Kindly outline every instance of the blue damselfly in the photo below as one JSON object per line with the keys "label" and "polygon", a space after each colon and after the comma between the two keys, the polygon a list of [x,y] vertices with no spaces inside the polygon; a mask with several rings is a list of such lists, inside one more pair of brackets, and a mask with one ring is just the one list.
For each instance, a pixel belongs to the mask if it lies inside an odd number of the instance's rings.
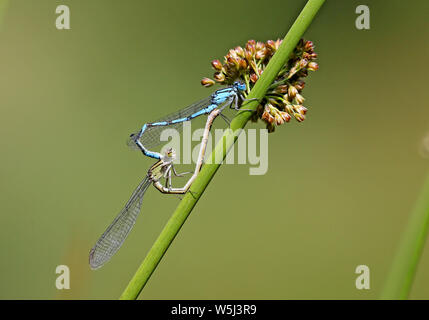
{"label": "blue damselfly", "polygon": [[159,159],[163,156],[160,153],[148,150],[161,143],[160,138],[162,132],[166,126],[173,128],[179,128],[184,122],[189,121],[199,116],[206,114],[210,114],[213,110],[218,109],[222,112],[225,107],[229,106],[235,110],[239,110],[239,102],[245,101],[243,93],[246,89],[246,85],[240,82],[234,82],[234,84],[225,88],[215,91],[212,95],[189,106],[183,109],[162,118],[154,122],[144,124],[139,132],[131,134],[128,144],[133,147],[137,146],[146,156]]}

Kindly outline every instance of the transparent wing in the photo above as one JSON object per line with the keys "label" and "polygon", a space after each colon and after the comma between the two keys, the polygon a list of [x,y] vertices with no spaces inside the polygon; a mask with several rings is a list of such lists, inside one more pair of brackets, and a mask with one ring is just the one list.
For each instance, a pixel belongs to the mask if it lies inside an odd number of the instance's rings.
{"label": "transparent wing", "polygon": [[90,252],[89,257],[89,261],[91,269],[96,269],[101,267],[105,263],[116,253],[123,243],[134,225],[141,208],[143,198],[144,194],[151,182],[147,176],[138,186],[133,193],[126,205],[98,240]]}
{"label": "transparent wing", "polygon": [[[162,131],[166,129],[180,129],[184,123],[182,122],[179,123],[171,124],[167,126],[156,126],[147,128],[139,140],[146,148],[150,149],[162,143],[160,139]],[[211,96],[210,96],[183,109],[168,115],[162,118],[152,122],[152,123],[159,122],[165,122],[177,119],[185,118],[206,107],[210,105],[211,101]],[[127,145],[135,149],[139,149],[138,148],[135,143],[138,132],[130,135]]]}

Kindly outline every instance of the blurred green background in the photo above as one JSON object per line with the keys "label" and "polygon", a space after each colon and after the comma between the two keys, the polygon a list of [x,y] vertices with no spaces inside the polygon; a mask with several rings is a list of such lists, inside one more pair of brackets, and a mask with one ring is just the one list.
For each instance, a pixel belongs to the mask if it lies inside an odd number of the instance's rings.
{"label": "blurred green background", "polygon": [[[126,137],[144,123],[174,111],[209,94],[212,90],[201,87],[199,81],[204,76],[211,76],[210,60],[223,57],[229,48],[244,44],[248,39],[265,40],[283,37],[306,1],[125,1],[80,0],[40,1],[12,0],[5,8],[0,33],[0,218],[0,299],[117,299],[178,203],[178,198],[149,189],[137,224],[119,253],[100,270],[90,271],[87,260],[90,248],[124,204],[153,161],[129,150],[125,145]],[[429,130],[427,95],[427,1],[365,1],[371,11],[371,30],[357,30],[355,9],[362,1],[339,1],[327,1],[304,36],[315,43],[321,70],[310,74],[304,93],[309,110],[306,122],[285,124],[269,137],[269,170],[265,176],[249,176],[249,165],[226,165],[220,169],[139,298],[147,299],[373,299],[379,296],[401,236],[428,170],[428,160],[419,155],[420,143]],[[410,298],[429,299],[429,250],[425,248]],[[63,263],[71,268],[71,290],[58,291],[55,286],[55,267]],[[369,265],[371,272],[371,290],[356,290],[354,269],[361,264]],[[61,4],[69,5],[71,12],[71,30],[57,30],[55,8]],[[247,128],[263,127],[251,123]]]}

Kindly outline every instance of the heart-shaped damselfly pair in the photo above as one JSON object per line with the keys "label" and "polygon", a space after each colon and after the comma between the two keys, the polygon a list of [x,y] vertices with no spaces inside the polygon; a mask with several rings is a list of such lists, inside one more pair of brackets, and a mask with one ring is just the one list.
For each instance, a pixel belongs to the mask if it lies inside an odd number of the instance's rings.
{"label": "heart-shaped damselfly pair", "polygon": [[[90,268],[97,269],[104,265],[120,248],[133,227],[140,212],[144,195],[150,184],[154,185],[160,192],[168,194],[183,194],[187,192],[201,169],[203,163],[210,130],[214,120],[228,106],[238,111],[240,103],[245,101],[242,92],[246,89],[246,85],[236,81],[233,85],[216,91],[207,98],[195,103],[188,107],[167,116],[155,122],[144,124],[139,132],[131,135],[128,144],[138,148],[146,156],[158,159],[156,163],[150,167],[146,176],[137,187],[124,207],[102,235],[91,250],[89,256]],[[148,150],[159,144],[162,131],[167,127],[179,128],[185,122],[208,113],[197,161],[193,174],[182,188],[172,188],[172,174],[183,177],[184,173],[178,174],[174,167],[175,152],[171,147],[163,154]],[[166,181],[165,186],[160,182],[163,177]]]}

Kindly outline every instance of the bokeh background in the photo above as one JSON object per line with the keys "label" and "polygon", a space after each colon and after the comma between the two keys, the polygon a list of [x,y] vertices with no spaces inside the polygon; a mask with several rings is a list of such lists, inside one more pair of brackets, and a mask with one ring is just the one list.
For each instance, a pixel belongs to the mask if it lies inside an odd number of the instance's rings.
{"label": "bokeh background", "polygon": [[[51,1],[3,0],[0,31],[0,147],[0,299],[117,299],[178,203],[179,199],[149,189],[137,224],[119,253],[100,270],[90,271],[87,260],[90,248],[124,204],[153,161],[125,147],[126,137],[144,123],[174,111],[209,94],[213,90],[200,87],[200,78],[211,75],[210,60],[223,57],[229,48],[244,44],[248,39],[265,40],[283,37],[306,1],[136,1],[75,0]],[[419,153],[422,141],[429,131],[429,110],[427,102],[428,1],[326,1],[305,36],[315,43],[321,70],[309,75],[304,94],[309,111],[307,120],[300,124],[292,121],[269,136],[269,170],[265,176],[249,176],[249,165],[225,165],[218,172],[150,280],[140,299],[373,299],[379,296],[407,221],[427,174],[429,161]],[[425,248],[411,294],[414,299],[429,298],[429,248]],[[63,263],[71,268],[71,290],[58,291],[55,286],[55,267]],[[55,28],[55,9],[61,3],[71,8],[71,30],[60,31]],[[354,269],[361,264],[369,265],[371,272],[371,290],[356,290]],[[355,7],[366,3],[371,9],[371,30],[356,30]],[[250,124],[247,128],[259,128],[263,125]]]}

